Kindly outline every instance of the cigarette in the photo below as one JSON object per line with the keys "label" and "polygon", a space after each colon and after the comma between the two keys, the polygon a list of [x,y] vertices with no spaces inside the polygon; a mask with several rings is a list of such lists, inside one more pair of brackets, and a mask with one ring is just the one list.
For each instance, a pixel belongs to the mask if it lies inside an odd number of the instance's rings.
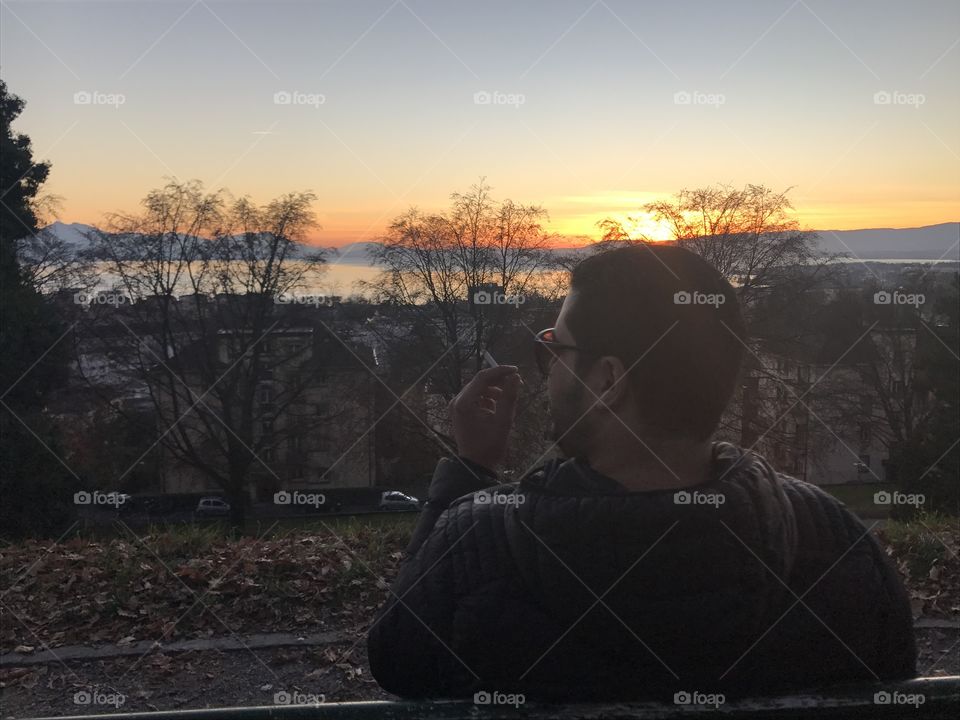
{"label": "cigarette", "polygon": [[483,355],[484,359],[491,368],[498,367],[498,364],[494,359],[492,355],[486,350],[484,350]]}

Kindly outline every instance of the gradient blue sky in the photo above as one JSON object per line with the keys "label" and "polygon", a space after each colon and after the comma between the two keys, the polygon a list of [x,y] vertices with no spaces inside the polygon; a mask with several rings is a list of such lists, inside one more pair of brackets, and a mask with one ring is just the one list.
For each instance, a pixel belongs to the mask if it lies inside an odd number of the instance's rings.
{"label": "gradient blue sky", "polygon": [[[48,190],[63,197],[61,220],[98,223],[107,211],[132,210],[143,195],[171,175],[265,200],[293,189],[317,192],[318,242],[329,244],[375,238],[408,205],[441,210],[450,194],[485,176],[498,197],[544,205],[557,232],[594,234],[597,219],[624,216],[648,201],[699,185],[757,183],[790,191],[802,223],[811,228],[910,227],[960,219],[960,2],[830,2],[799,0],[732,2],[444,2],[411,0],[356,2],[118,2],[2,0],[0,70],[10,89],[29,103],[16,128],[32,136],[36,155],[54,163]],[[275,104],[274,94],[285,90],[325,96],[320,106]],[[520,105],[476,104],[473,94],[484,91],[524,96]],[[123,95],[122,106],[75,103],[78,91]],[[696,99],[723,104],[677,103],[679,92],[700,93]],[[898,93],[888,105],[874,101],[876,92]]]}

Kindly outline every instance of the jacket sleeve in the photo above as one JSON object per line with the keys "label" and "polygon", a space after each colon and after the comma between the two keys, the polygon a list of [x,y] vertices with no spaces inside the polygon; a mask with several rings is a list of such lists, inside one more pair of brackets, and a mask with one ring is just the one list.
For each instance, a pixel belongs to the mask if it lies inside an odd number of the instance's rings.
{"label": "jacket sleeve", "polygon": [[441,458],[435,470],[428,493],[428,499],[424,506],[411,539],[405,551],[408,556],[416,554],[422,543],[430,533],[439,517],[455,499],[465,494],[496,484],[497,474],[488,468],[465,458]]}
{"label": "jacket sleeve", "polygon": [[390,595],[378,614],[367,635],[368,657],[373,676],[384,689],[400,696],[413,698],[444,697],[470,684],[475,675],[456,655],[449,646],[456,607],[453,548],[465,534],[472,530],[470,503],[465,501],[450,505],[455,499],[471,492],[496,484],[496,477],[490,470],[462,458],[442,458],[438,464],[431,484],[427,502],[409,545],[398,576],[390,589]]}

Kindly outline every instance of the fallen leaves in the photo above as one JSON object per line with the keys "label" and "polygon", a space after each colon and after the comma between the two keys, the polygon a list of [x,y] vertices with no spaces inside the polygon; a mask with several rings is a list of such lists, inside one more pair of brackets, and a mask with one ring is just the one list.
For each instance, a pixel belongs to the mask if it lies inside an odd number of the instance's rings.
{"label": "fallen leaves", "polygon": [[0,652],[24,652],[38,644],[53,646],[106,643],[127,644],[144,640],[175,640],[241,633],[320,631],[334,618],[337,625],[369,623],[370,606],[379,606],[387,594],[377,576],[392,580],[399,568],[404,534],[389,538],[386,551],[371,557],[369,547],[384,548],[383,530],[362,526],[342,538],[303,532],[276,539],[213,540],[204,548],[178,539],[176,532],[143,537],[141,541],[76,539],[50,547],[33,540],[0,549],[0,584],[9,589],[4,603],[23,622],[2,622]]}

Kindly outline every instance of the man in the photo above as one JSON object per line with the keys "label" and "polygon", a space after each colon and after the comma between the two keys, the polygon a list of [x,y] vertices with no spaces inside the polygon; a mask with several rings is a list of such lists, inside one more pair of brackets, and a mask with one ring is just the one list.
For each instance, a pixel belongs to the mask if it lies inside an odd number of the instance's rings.
{"label": "man", "polygon": [[466,697],[479,690],[522,694],[529,700],[669,699],[676,693],[760,694],[836,682],[907,678],[916,674],[910,605],[896,572],[869,530],[839,502],[812,485],[778,473],[759,455],[712,438],[737,383],[744,348],[744,325],[732,286],[702,258],[679,247],[643,245],[601,253],[578,264],[555,327],[538,335],[534,346],[547,381],[554,440],[564,455],[524,475],[518,485],[497,485],[496,469],[504,457],[521,380],[516,365],[481,370],[450,405],[459,456],[439,461],[425,507],[388,600],[367,636],[372,673],[384,689],[405,697]]}

